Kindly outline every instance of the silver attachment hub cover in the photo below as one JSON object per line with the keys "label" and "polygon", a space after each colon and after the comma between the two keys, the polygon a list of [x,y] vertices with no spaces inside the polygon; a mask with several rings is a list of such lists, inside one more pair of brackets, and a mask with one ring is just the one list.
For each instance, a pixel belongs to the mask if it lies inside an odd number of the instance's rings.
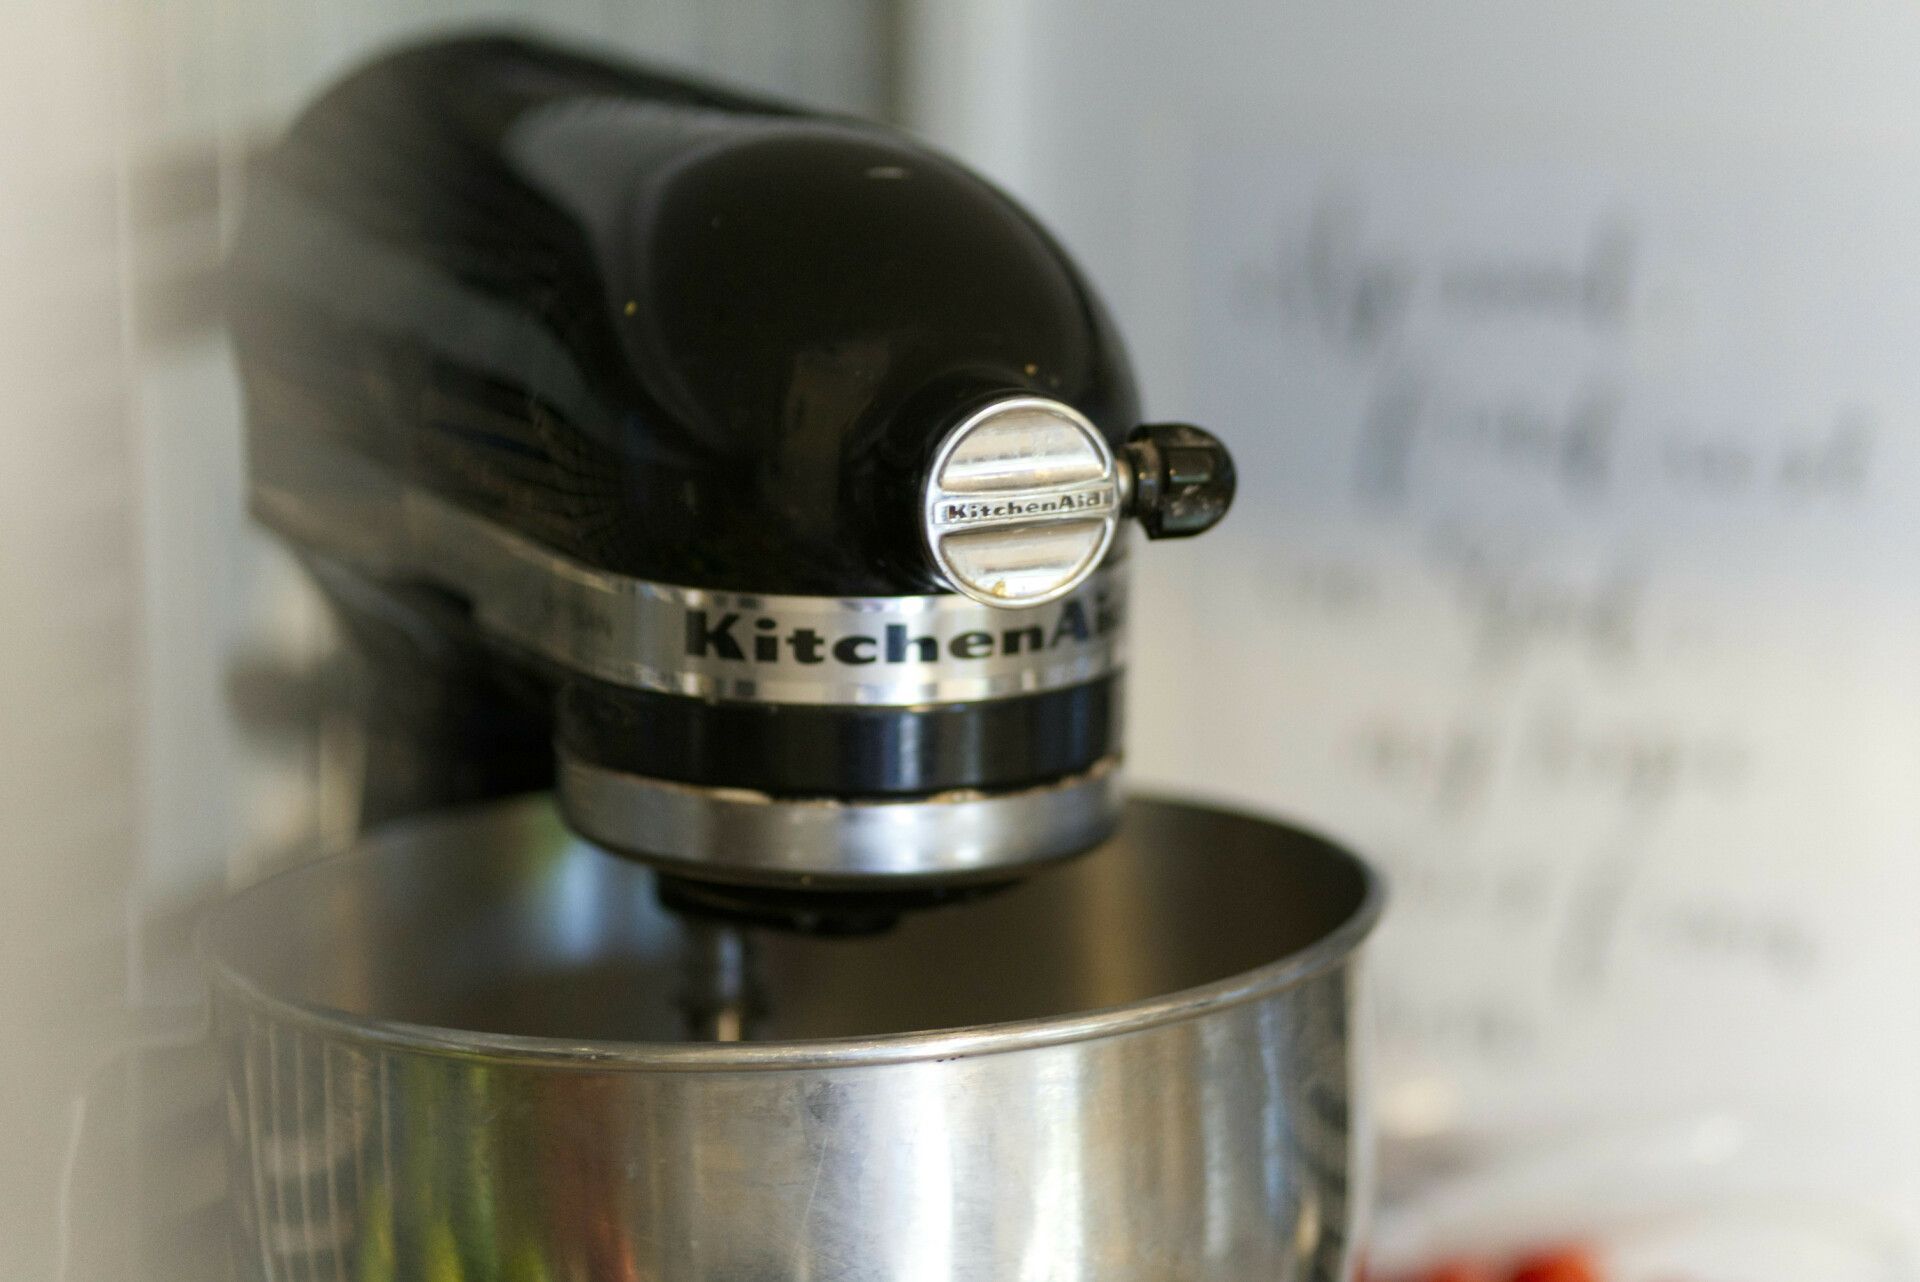
{"label": "silver attachment hub cover", "polygon": [[937,452],[925,489],[923,511],[926,543],[934,565],[956,590],[992,607],[1020,608],[1049,602],[1070,593],[1097,569],[1114,539],[1122,505],[1119,474],[1111,447],[1089,420],[1066,404],[1037,396],[1000,399],[969,416],[951,431]]}

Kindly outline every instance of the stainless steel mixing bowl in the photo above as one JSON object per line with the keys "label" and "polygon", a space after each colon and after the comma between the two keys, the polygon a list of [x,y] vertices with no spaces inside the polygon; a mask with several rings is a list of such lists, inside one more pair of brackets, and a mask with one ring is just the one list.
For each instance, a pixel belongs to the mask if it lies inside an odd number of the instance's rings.
{"label": "stainless steel mixing bowl", "polygon": [[1342,1278],[1354,1225],[1357,1142],[1351,1031],[1355,950],[1379,911],[1379,889],[1360,862],[1315,838],[1268,822],[1184,805],[1133,802],[1118,837],[1090,855],[966,903],[908,915],[890,932],[848,939],[696,925],[661,909],[648,870],[568,837],[543,800],[530,799],[395,829],[353,855],[303,868],[242,893],[217,911],[205,934],[219,1036],[229,1058],[233,1185],[241,1275],[266,1280],[861,1282],[1195,1282]]}

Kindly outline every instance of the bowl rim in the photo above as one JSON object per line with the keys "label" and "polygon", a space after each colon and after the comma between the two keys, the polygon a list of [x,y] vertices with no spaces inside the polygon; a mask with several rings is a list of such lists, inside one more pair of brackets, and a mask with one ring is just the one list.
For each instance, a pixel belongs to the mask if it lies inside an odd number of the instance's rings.
{"label": "bowl rim", "polygon": [[204,914],[195,931],[195,949],[212,990],[258,1016],[366,1048],[548,1070],[609,1071],[787,1071],[944,1061],[1016,1052],[1136,1033],[1268,997],[1349,963],[1379,920],[1387,899],[1384,881],[1366,862],[1324,837],[1236,807],[1205,805],[1150,793],[1131,793],[1128,802],[1209,813],[1270,827],[1344,865],[1361,882],[1361,898],[1344,919],[1309,945],[1247,971],[1139,1001],[1063,1015],[857,1037],[729,1042],[621,1041],[465,1030],[367,1015],[271,992],[222,956],[214,936],[221,911],[287,880],[348,862],[371,860],[418,829],[481,813],[530,821],[549,806],[545,793],[385,825],[344,852],[276,873],[227,897]]}

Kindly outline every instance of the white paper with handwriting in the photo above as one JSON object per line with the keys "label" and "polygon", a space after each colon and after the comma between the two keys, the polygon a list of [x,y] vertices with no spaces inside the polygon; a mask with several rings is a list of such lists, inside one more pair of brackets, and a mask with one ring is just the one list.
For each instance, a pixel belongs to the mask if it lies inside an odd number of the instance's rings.
{"label": "white paper with handwriting", "polygon": [[1920,172],[1649,171],[1630,174],[1321,157],[1280,146],[1206,148],[1192,207],[1191,416],[1230,435],[1244,481],[1239,508],[1208,539],[1142,556],[1131,738],[1136,778],[1283,810],[1339,833],[1388,868],[1395,901],[1375,951],[1381,1116],[1390,1133],[1516,1136],[1717,1117],[1807,1176],[1898,1200],[1913,1184],[1920,1145],[1920,216]]}

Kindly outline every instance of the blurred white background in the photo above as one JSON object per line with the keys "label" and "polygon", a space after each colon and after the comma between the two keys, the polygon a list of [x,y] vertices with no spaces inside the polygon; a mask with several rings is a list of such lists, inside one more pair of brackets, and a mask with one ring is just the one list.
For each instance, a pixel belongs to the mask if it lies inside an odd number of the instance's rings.
{"label": "blurred white background", "polygon": [[499,17],[800,98],[903,121],[1001,180],[1055,228],[1106,293],[1131,341],[1151,416],[1200,421],[1232,441],[1243,469],[1240,508],[1216,535],[1139,560],[1131,747],[1137,780],[1300,817],[1350,840],[1391,870],[1398,896],[1374,955],[1384,1255],[1599,1232],[1627,1282],[1920,1278],[1920,546],[1920,8],[1892,3],[1698,5],[1070,0],[634,0],[630,3],[7,3],[0,72],[0,600],[0,1025],[13,1052],[0,1069],[0,1271],[17,1278],[208,1276],[203,1236],[222,1188],[217,1153],[154,1176],[152,1157],[219,1123],[217,1090],[191,1054],[195,992],[184,927],[207,894],[344,838],[330,729],[316,699],[262,699],[259,672],[325,674],[329,630],[295,572],[244,520],[237,396],[218,319],[217,269],[253,152],[325,81],[398,36]]}

